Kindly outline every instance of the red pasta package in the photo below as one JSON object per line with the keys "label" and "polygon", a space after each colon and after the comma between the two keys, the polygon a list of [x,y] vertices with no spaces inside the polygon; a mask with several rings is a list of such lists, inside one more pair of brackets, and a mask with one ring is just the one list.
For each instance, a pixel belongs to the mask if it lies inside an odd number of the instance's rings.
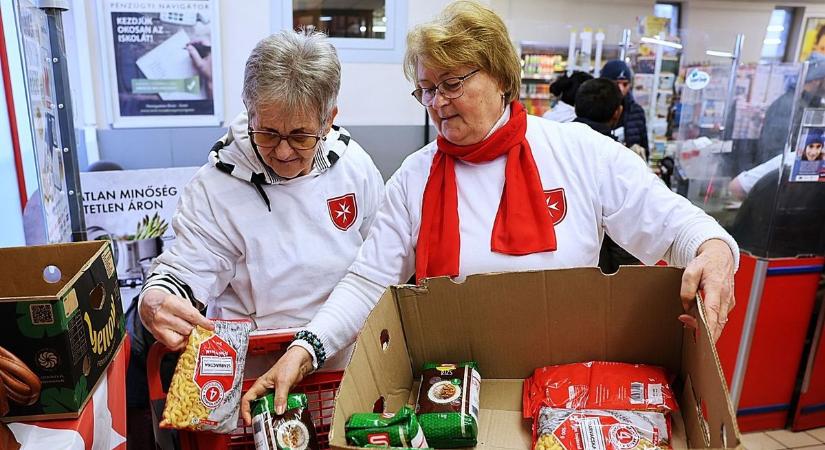
{"label": "red pasta package", "polygon": [[525,380],[523,391],[523,413],[525,418],[538,417],[541,407],[570,409],[622,410],[655,411],[664,413],[679,410],[669,383],[669,377],[663,368],[655,366],[609,362],[587,362],[544,367],[536,369],[533,375]]}

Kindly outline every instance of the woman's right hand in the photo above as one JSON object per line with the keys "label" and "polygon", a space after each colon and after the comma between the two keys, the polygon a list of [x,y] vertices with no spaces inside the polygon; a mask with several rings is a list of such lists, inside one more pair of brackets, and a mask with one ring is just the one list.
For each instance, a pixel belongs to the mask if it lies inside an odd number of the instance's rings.
{"label": "woman's right hand", "polygon": [[157,340],[173,351],[179,350],[184,347],[189,335],[197,324],[209,330],[214,330],[214,324],[203,316],[188,300],[161,290],[150,288],[145,292],[139,308],[140,318],[145,326]]}

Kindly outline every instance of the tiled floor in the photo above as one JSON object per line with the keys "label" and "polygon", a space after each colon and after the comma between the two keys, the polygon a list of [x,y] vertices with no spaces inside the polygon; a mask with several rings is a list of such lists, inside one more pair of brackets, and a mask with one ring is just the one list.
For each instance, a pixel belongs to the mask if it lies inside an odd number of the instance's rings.
{"label": "tiled floor", "polygon": [[747,450],[775,450],[794,449],[817,450],[825,450],[825,428],[818,428],[820,429],[809,430],[805,432],[793,432],[786,430],[778,430],[763,432],[749,433],[743,435],[743,444]]}

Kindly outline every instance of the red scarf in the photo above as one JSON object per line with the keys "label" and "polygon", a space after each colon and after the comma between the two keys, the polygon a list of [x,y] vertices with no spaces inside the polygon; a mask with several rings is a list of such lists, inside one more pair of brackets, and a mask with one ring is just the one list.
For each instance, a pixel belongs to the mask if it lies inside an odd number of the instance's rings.
{"label": "red scarf", "polygon": [[450,143],[440,135],[437,140],[438,149],[434,156],[428,180],[423,194],[422,219],[416,250],[416,281],[428,277],[448,275],[453,277],[459,275],[460,236],[459,231],[458,198],[455,173],[455,160],[476,163],[489,162],[507,153],[504,186],[491,236],[491,250],[498,253],[520,255],[557,250],[553,221],[547,207],[539,174],[530,146],[525,137],[527,125],[527,115],[522,105],[515,100],[511,105],[511,114],[508,122],[486,139],[474,145],[460,146]]}

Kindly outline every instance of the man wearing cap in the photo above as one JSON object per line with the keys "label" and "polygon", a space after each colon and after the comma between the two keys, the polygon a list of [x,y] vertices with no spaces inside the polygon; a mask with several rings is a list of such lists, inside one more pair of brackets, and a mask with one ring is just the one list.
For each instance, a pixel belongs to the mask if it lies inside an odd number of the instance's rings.
{"label": "man wearing cap", "polygon": [[634,99],[631,90],[632,71],[624,61],[618,60],[611,60],[606,63],[601,71],[601,78],[605,78],[616,82],[623,96],[623,112],[615,129],[623,128],[624,137],[623,142],[627,147],[631,147],[635,144],[644,148],[646,157],[649,153],[649,148],[646,123],[646,119],[644,110]]}

